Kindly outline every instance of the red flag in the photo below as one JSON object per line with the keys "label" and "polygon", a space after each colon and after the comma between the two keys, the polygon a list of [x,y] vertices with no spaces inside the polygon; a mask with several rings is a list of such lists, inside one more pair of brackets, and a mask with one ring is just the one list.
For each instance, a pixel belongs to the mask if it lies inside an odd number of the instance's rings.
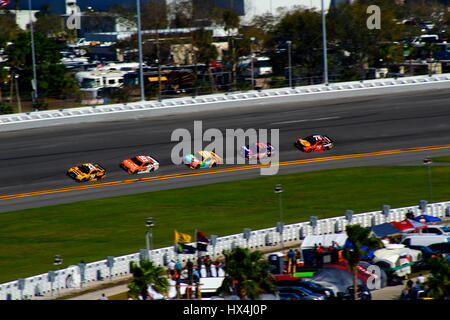
{"label": "red flag", "polygon": [[11,3],[9,2],[11,1],[6,0],[0,0],[0,8],[1,8]]}
{"label": "red flag", "polygon": [[196,234],[197,246],[197,250],[200,251],[207,251],[207,246],[209,242],[209,241],[206,235],[202,232],[198,231]]}

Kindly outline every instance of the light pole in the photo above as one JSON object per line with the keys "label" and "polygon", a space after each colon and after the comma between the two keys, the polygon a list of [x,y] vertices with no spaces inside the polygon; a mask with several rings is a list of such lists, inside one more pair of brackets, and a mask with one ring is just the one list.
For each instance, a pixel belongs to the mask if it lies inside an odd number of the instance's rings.
{"label": "light pole", "polygon": [[19,76],[18,74],[14,74],[16,90],[16,94],[18,107],[18,113],[22,113],[22,109],[20,96],[19,89],[18,80]]}
{"label": "light pole", "polygon": [[292,41],[288,40],[286,42],[288,46],[288,61],[289,79],[289,87],[292,88],[292,74],[291,57],[291,47]]}
{"label": "light pole", "polygon": [[[57,266],[61,265],[63,261],[62,256],[58,254],[54,256],[54,265]],[[58,280],[56,284],[57,286],[57,291],[59,294],[59,271],[58,274]],[[59,270],[59,267],[56,269]],[[53,287],[52,290],[53,292]]]}
{"label": "light pole", "polygon": [[141,15],[140,0],[136,0],[137,8],[137,24],[138,40],[139,62],[139,69],[140,89],[140,93],[141,101],[145,101],[144,81],[143,72],[143,56],[142,41],[141,20]]}
{"label": "light pole", "polygon": [[[158,67],[158,101],[161,101],[161,69],[159,57],[159,49],[158,51],[158,58],[154,61],[157,63]],[[158,47],[160,46],[158,45],[157,45]]]}
{"label": "light pole", "polygon": [[323,67],[324,71],[323,72],[324,80],[324,84],[328,86],[328,75],[327,56],[327,45],[326,28],[325,15],[324,4],[324,0],[321,0],[322,21],[322,29],[323,49]]}
{"label": "light pole", "polygon": [[281,184],[277,184],[275,187],[274,192],[278,194],[279,196],[279,208],[280,218],[280,222],[283,222],[283,218],[282,201],[282,195],[283,189]]}
{"label": "light pole", "polygon": [[433,202],[432,189],[432,184],[431,167],[432,161],[430,158],[426,158],[423,160],[423,164],[428,167],[428,176],[429,194],[429,200],[431,204]]}
{"label": "light pole", "polygon": [[32,110],[35,110],[36,104],[38,97],[37,79],[36,64],[35,51],[34,34],[34,30],[33,26],[32,15],[31,0],[28,0],[29,13],[30,29],[31,40],[32,62],[33,73],[32,86]]}
{"label": "light pole", "polygon": [[251,74],[252,90],[254,90],[254,56],[253,47],[253,43],[255,40],[255,38],[253,37],[250,38],[251,44],[250,42],[251,56]]}
{"label": "light pole", "polygon": [[150,258],[152,247],[153,249],[153,240],[152,229],[154,226],[154,222],[153,217],[148,217],[146,221],[146,225],[148,229],[148,230],[146,233],[146,243],[148,254],[148,260],[151,260],[151,256]]}

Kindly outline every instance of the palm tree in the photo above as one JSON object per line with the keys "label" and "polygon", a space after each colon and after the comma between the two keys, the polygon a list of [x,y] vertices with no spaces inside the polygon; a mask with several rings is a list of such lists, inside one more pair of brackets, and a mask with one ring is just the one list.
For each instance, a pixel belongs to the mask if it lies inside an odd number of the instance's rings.
{"label": "palm tree", "polygon": [[141,260],[139,265],[132,261],[130,264],[130,270],[133,275],[133,279],[128,285],[129,290],[128,294],[132,297],[137,299],[140,294],[144,299],[147,299],[148,291],[148,286],[151,285],[154,290],[159,293],[165,295],[167,294],[170,285],[166,275],[166,270],[162,267],[155,265],[152,261],[146,260]]}
{"label": "palm tree", "polygon": [[250,251],[249,249],[237,247],[230,252],[227,250],[223,252],[225,259],[225,265],[224,270],[226,275],[221,286],[217,289],[217,293],[222,294],[229,295],[235,292],[241,300],[247,297],[253,300],[259,297],[260,294],[265,293],[274,293],[276,289],[274,283],[274,279],[269,271],[271,266],[267,260],[262,257],[262,252],[258,251]]}
{"label": "palm tree", "polygon": [[365,256],[367,253],[367,251],[361,247],[366,247],[371,250],[382,247],[380,240],[377,238],[370,236],[371,231],[370,228],[365,228],[358,224],[353,225],[346,225],[346,232],[348,237],[348,241],[352,244],[344,249],[343,256],[353,274],[353,288],[354,300],[356,300],[358,291],[357,280],[357,267],[361,260],[361,256]]}
{"label": "palm tree", "polygon": [[425,283],[427,290],[428,296],[440,300],[445,299],[449,299],[450,295],[450,265],[444,257],[437,257],[430,259],[429,264],[431,268],[431,274]]}
{"label": "palm tree", "polygon": [[203,28],[196,30],[192,32],[192,43],[196,50],[195,55],[196,59],[196,63],[203,63],[206,65],[210,81],[212,91],[217,92],[214,78],[211,70],[210,63],[218,58],[218,53],[217,49],[213,43],[213,38],[211,32]]}

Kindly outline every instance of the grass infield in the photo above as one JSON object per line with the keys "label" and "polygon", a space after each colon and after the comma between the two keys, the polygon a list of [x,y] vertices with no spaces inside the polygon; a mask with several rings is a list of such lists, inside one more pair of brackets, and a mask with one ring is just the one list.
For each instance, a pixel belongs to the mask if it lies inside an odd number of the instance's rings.
{"label": "grass infield", "polygon": [[450,155],[448,156],[433,157],[430,159],[434,162],[450,162]]}
{"label": "grass infield", "polygon": [[[274,193],[275,184],[282,184],[283,219],[286,224],[305,221],[312,215],[323,218],[343,215],[347,208],[357,213],[379,210],[382,204],[389,204],[392,208],[417,204],[422,199],[430,201],[427,167],[421,166],[390,167],[360,167],[271,176],[223,183],[214,183],[203,186],[175,189],[66,204],[4,213],[0,213],[0,283],[47,272],[56,268],[53,264],[53,256],[60,253],[64,261],[60,268],[75,264],[82,260],[89,262],[101,260],[109,256],[118,256],[136,252],[141,248],[145,248],[145,219],[152,215],[156,221],[153,230],[154,248],[173,245],[174,230],[193,235],[195,228],[209,235],[214,234],[221,236],[242,232],[244,226],[254,230],[274,226],[279,219],[279,209],[278,194]],[[432,167],[432,202],[449,200],[450,166]]]}

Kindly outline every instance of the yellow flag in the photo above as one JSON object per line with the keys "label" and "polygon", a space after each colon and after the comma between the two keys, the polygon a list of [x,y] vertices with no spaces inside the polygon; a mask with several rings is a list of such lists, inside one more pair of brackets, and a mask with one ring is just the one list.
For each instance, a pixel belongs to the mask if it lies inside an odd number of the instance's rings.
{"label": "yellow flag", "polygon": [[182,233],[175,231],[175,243],[187,243],[191,242],[192,236],[188,234]]}

